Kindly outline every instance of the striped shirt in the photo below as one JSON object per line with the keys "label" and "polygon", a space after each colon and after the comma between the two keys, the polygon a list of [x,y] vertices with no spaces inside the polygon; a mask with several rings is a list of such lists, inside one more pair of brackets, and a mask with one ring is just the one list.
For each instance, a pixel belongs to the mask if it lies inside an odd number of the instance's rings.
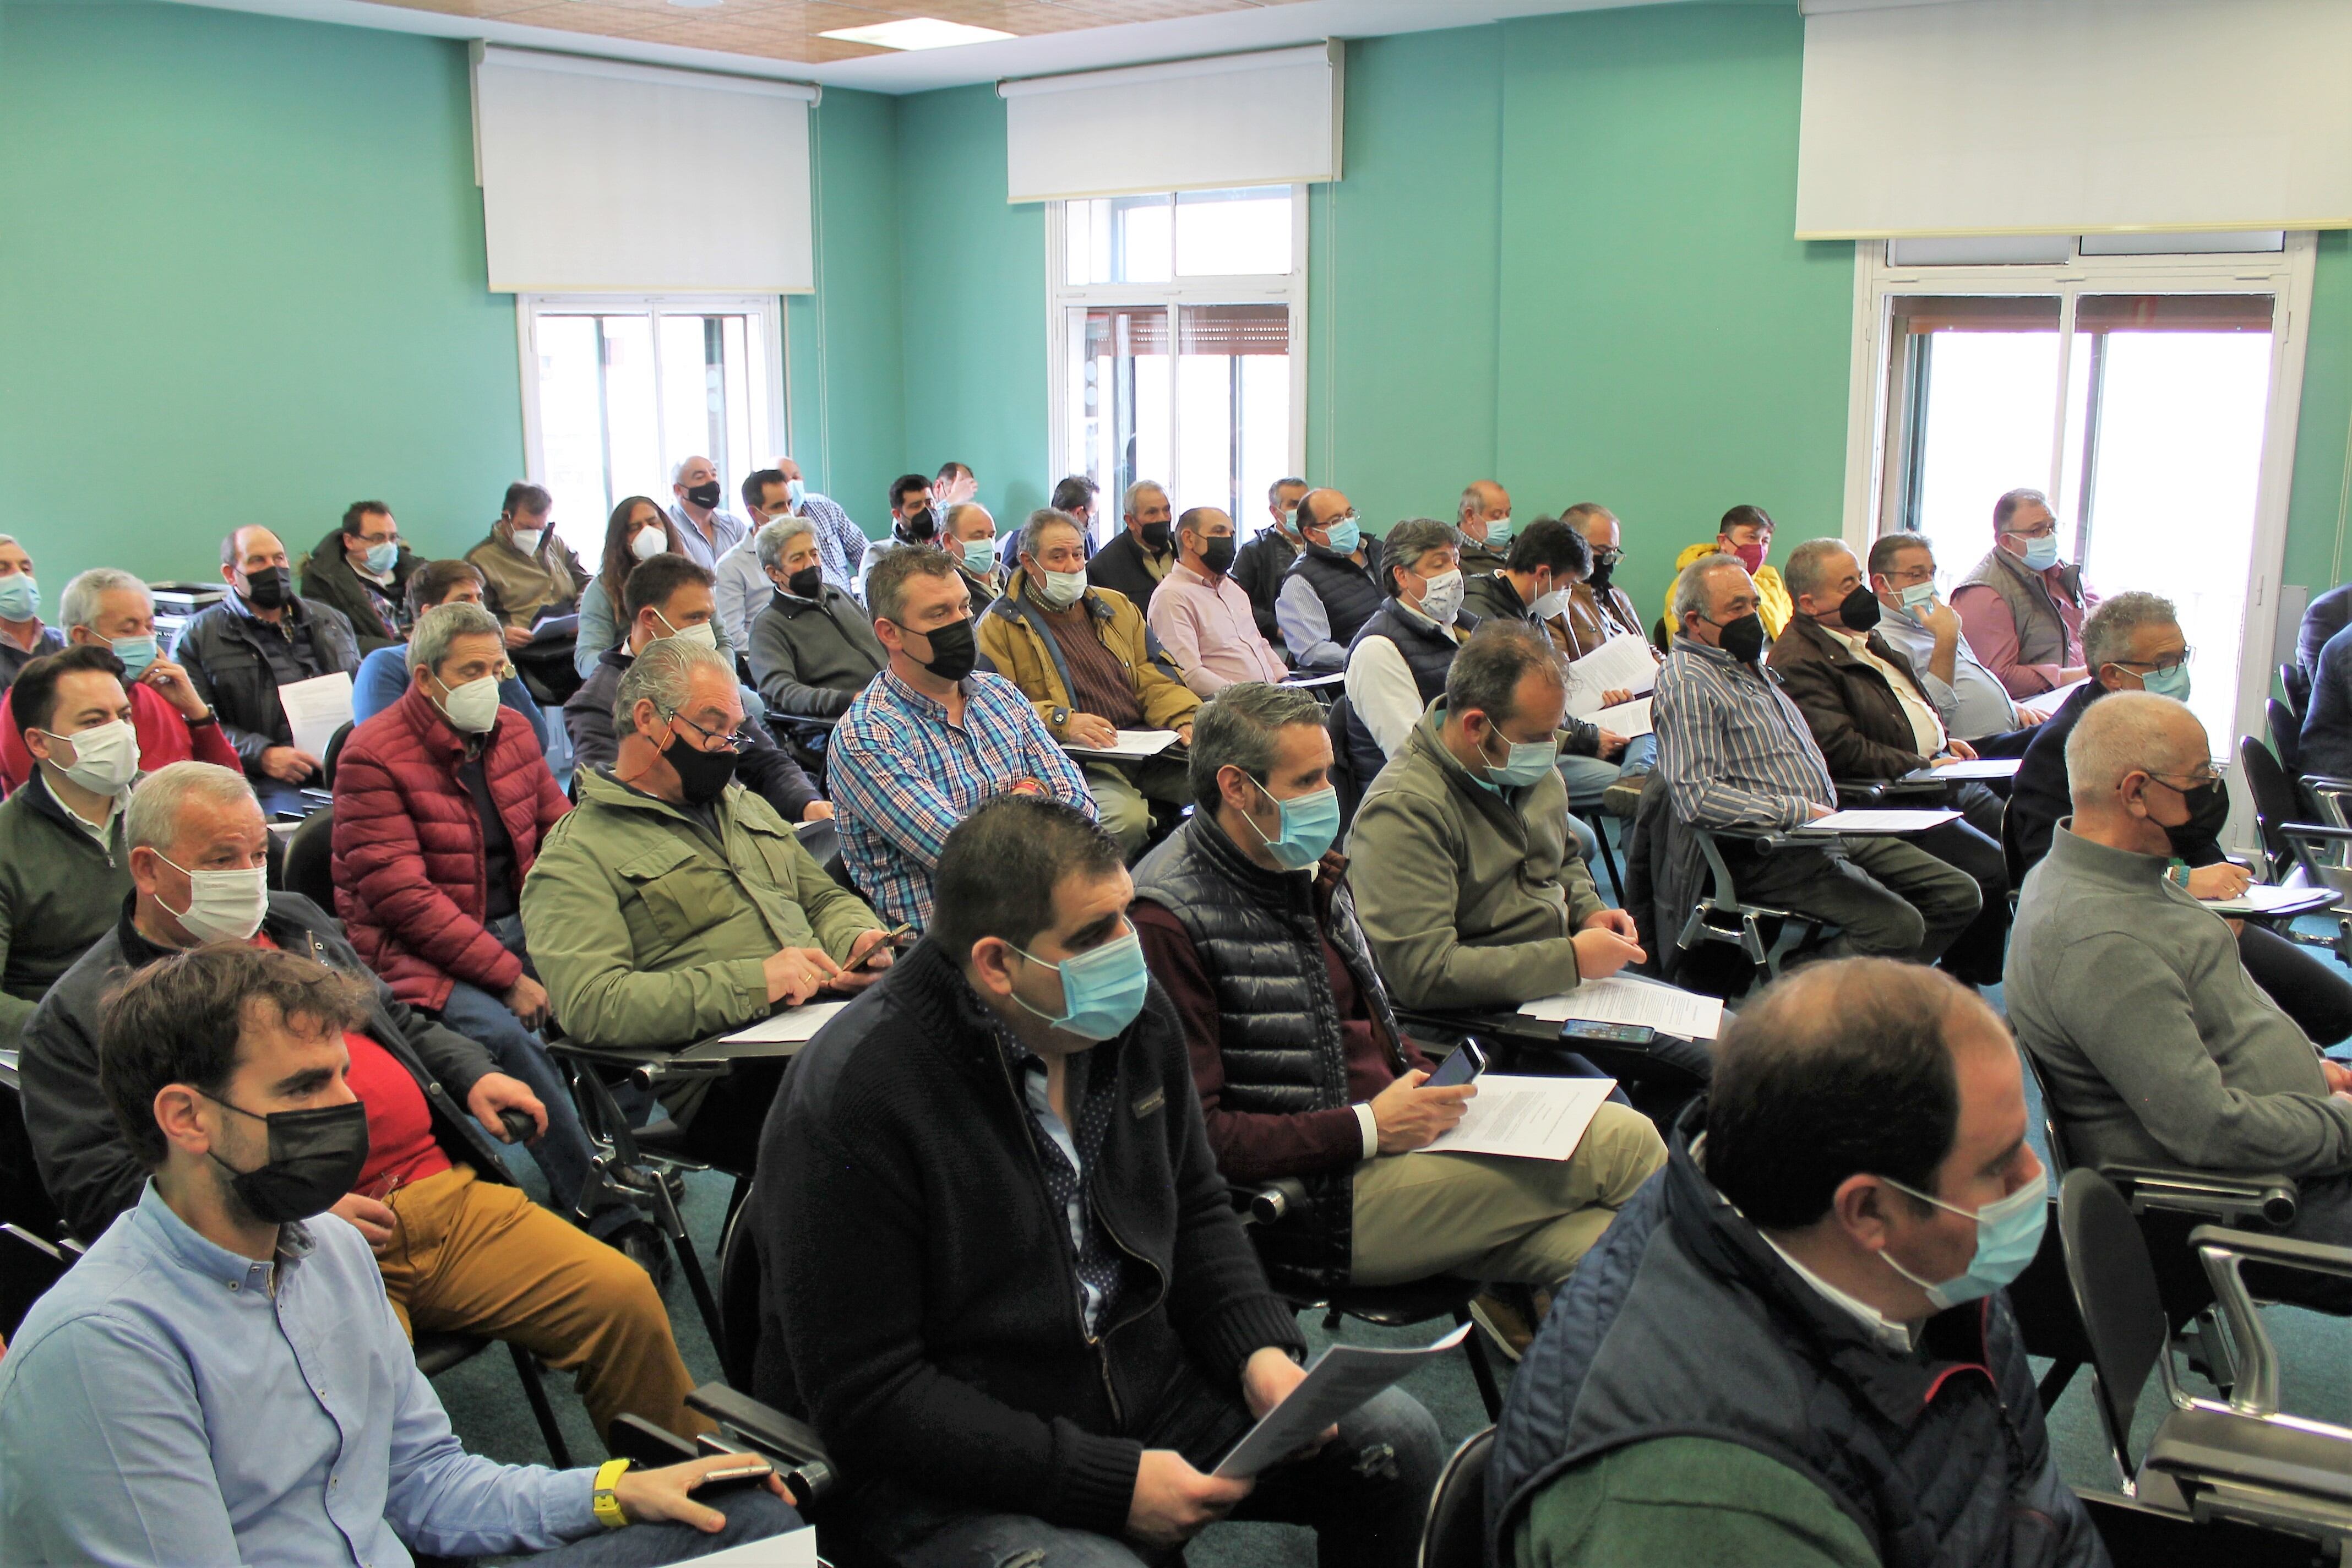
{"label": "striped shirt", "polygon": [[1834,810],[1837,797],[1827,764],[1800,710],[1780,690],[1777,675],[1678,635],[1658,677],[1651,710],[1659,742],[1659,758],[1677,817],[1696,827],[1792,827],[1811,819],[1811,805]]}
{"label": "striped shirt", "polygon": [[938,858],[949,832],[976,806],[1025,779],[1035,780],[1049,795],[1094,816],[1097,811],[1080,770],[1056,743],[1021,689],[1001,676],[975,672],[961,683],[966,703],[961,724],[950,721],[945,705],[917,690],[887,667],[855,698],[832,736],[827,772],[845,861],[858,887],[887,922],[927,926]]}

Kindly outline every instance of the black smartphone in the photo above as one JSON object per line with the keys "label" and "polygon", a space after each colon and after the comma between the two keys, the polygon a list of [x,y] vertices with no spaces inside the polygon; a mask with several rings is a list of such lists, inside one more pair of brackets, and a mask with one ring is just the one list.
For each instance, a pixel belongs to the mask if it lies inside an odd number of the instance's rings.
{"label": "black smartphone", "polygon": [[1594,1021],[1570,1019],[1562,1026],[1561,1039],[1570,1042],[1578,1041],[1640,1047],[1653,1045],[1657,1031],[1647,1026],[1612,1024]]}
{"label": "black smartphone", "polygon": [[528,1112],[515,1108],[504,1108],[498,1112],[499,1120],[515,1142],[527,1143],[540,1135],[536,1120]]}
{"label": "black smartphone", "polygon": [[1469,1083],[1484,1071],[1487,1064],[1486,1054],[1475,1042],[1465,1040],[1439,1067],[1423,1087],[1448,1087]]}
{"label": "black smartphone", "polygon": [[751,1456],[744,1456],[744,1463],[706,1472],[690,1495],[698,1500],[706,1500],[714,1494],[763,1485],[775,1471],[768,1462]]}

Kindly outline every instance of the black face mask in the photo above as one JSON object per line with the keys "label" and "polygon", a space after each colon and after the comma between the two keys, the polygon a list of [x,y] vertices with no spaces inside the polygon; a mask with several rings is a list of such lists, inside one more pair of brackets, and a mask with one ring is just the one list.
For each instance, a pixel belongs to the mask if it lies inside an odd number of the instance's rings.
{"label": "black face mask", "polygon": [[[927,637],[933,656],[929,660],[919,660],[922,668],[940,679],[959,683],[976,668],[977,649],[973,621],[968,617],[916,635]],[[900,626],[903,634],[909,629]]]}
{"label": "black face mask", "polygon": [[663,754],[679,778],[683,797],[690,805],[706,806],[719,799],[736,773],[740,754],[731,751],[705,752],[693,747],[680,734]]}
{"label": "black face mask", "polygon": [[2179,793],[2190,814],[2182,824],[2167,826],[2163,828],[2175,852],[2185,858],[2188,851],[2207,849],[2226,825],[2230,808],[2226,785],[2218,779],[2209,784]]}
{"label": "black face mask", "polygon": [[1204,541],[1202,548],[1202,563],[1213,574],[1223,575],[1231,570],[1236,556],[1236,542],[1230,535]]}
{"label": "black face mask", "polygon": [[688,500],[696,506],[708,510],[715,508],[719,502],[722,493],[721,487],[715,480],[690,487],[685,492]]}
{"label": "black face mask", "polygon": [[789,574],[787,591],[794,595],[806,600],[816,600],[820,595],[823,581],[821,565],[813,564]]}
{"label": "black face mask", "polygon": [[262,609],[276,609],[283,607],[294,598],[291,571],[284,566],[272,566],[246,574],[245,599],[252,607]]}
{"label": "black face mask", "polygon": [[926,506],[902,517],[897,529],[903,539],[915,542],[929,542],[935,538],[937,531],[937,520],[931,509]]}
{"label": "black face mask", "polygon": [[1753,665],[1759,662],[1766,647],[1765,629],[1759,614],[1753,612],[1718,626],[1720,647],[1738,660]]}
{"label": "black face mask", "polygon": [[1858,586],[1840,603],[1839,614],[1844,628],[1858,634],[1866,634],[1880,623],[1884,607],[1866,584]]}
{"label": "black face mask", "polygon": [[356,1100],[341,1105],[259,1114],[214,1098],[214,1103],[266,1123],[268,1152],[266,1163],[250,1171],[236,1171],[215,1154],[209,1156],[228,1173],[230,1192],[257,1220],[282,1226],[322,1214],[352,1190],[367,1161],[370,1142],[364,1103]]}
{"label": "black face mask", "polygon": [[1606,563],[1595,563],[1585,580],[1597,595],[1606,595],[1611,590],[1614,565],[1612,562]]}
{"label": "black face mask", "polygon": [[1164,552],[1169,545],[1172,525],[1165,521],[1143,525],[1139,531],[1141,542],[1147,549],[1155,553]]}

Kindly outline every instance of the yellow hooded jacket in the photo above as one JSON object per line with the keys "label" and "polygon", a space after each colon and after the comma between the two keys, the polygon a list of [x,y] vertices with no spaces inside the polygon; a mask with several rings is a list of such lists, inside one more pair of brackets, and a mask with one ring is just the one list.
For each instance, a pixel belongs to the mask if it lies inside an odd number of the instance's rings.
{"label": "yellow hooded jacket", "polygon": [[[1778,639],[1793,612],[1792,599],[1778,570],[1769,563],[1761,565],[1752,575],[1759,597],[1759,612],[1763,622],[1768,643]],[[1693,562],[1717,552],[1716,542],[1711,540],[1685,547],[1675,560],[1676,576]],[[1678,632],[1678,622],[1672,605],[1673,588],[1669,584],[1664,615],[1664,624],[1669,638]]]}

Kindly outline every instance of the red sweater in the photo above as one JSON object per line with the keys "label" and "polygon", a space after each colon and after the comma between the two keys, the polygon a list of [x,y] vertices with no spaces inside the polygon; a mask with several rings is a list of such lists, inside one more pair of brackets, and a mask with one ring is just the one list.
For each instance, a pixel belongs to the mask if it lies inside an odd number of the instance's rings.
{"label": "red sweater", "polygon": [[[436,1011],[445,1005],[454,978],[498,996],[522,974],[521,962],[487,928],[484,837],[475,802],[457,772],[466,753],[462,738],[413,687],[397,702],[353,730],[338,762],[332,841],[332,877],[339,915],[362,959],[408,1005]],[[489,796],[511,840],[516,887],[531,866],[544,831],[571,809],[545,762],[529,721],[503,706],[481,753]]]}
{"label": "red sweater", "polygon": [[[241,761],[216,721],[192,727],[179,709],[152,685],[133,681],[128,687],[142,771],[152,772],[175,762],[195,760],[243,772]],[[21,787],[33,773],[34,763],[13,716],[10,696],[0,695],[0,782],[10,794]]]}

